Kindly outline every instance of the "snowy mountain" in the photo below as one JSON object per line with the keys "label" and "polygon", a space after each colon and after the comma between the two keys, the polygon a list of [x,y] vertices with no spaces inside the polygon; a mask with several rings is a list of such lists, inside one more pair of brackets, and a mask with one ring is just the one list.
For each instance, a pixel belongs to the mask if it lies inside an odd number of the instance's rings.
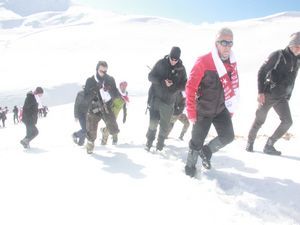
{"label": "snowy mountain", "polygon": [[[12,114],[8,115],[7,128],[0,128],[0,224],[137,224],[194,224],[251,225],[255,224],[274,225],[295,225],[300,223],[300,178],[298,172],[300,168],[299,135],[300,119],[299,80],[290,102],[294,122],[290,132],[292,136],[290,140],[281,139],[276,147],[284,153],[281,157],[273,157],[260,153],[268,136],[280,122],[272,110],[255,145],[255,153],[251,154],[244,151],[247,133],[253,119],[257,103],[257,70],[272,51],[286,47],[290,34],[300,27],[300,12],[287,12],[267,17],[241,21],[194,25],[163,18],[116,14],[62,1],[54,8],[49,7],[43,8],[44,1],[38,1],[25,7],[23,12],[18,11],[17,1],[0,1],[0,106],[22,105],[26,92],[38,85],[45,87],[43,103],[50,106],[49,116],[38,121],[40,134],[32,143],[32,149],[24,152],[19,143],[26,130],[22,124],[12,125]],[[176,124],[164,151],[149,153],[144,151],[145,135],[149,117],[145,115],[146,97],[149,85],[147,78],[149,70],[160,58],[169,53],[172,46],[181,46],[182,58],[187,71],[191,69],[197,57],[211,50],[216,32],[222,26],[232,27],[234,34],[234,50],[237,56],[241,87],[240,106],[233,118],[236,140],[214,155],[212,161],[213,170],[207,171],[198,165],[198,175],[194,180],[184,175],[183,168],[186,160],[190,129],[183,142],[177,139],[181,128],[181,124]],[[117,82],[127,79],[130,98],[127,123],[119,125],[121,129],[118,146],[107,145],[103,148],[97,140],[95,152],[92,156],[86,154],[86,149],[73,145],[70,136],[80,126],[73,120],[73,103],[76,93],[88,77],[94,74],[98,60],[106,60],[108,64],[108,73],[114,76]],[[208,139],[216,134],[212,129]]]}
{"label": "snowy mountain", "polygon": [[25,0],[27,1],[21,0],[0,0],[0,4],[1,4],[6,8],[22,16],[26,16],[37,13],[47,11],[63,11],[67,10],[70,6],[72,1],[68,0]]}

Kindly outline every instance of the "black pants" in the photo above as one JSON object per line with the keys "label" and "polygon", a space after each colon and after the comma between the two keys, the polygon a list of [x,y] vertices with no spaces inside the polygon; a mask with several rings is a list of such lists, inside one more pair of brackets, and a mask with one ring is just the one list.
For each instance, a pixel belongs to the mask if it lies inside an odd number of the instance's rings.
{"label": "black pants", "polygon": [[79,142],[82,142],[83,143],[86,137],[86,113],[81,113],[83,114],[79,114],[78,118],[80,125],[81,129],[79,131],[75,132],[75,136],[79,138]]}
{"label": "black pants", "polygon": [[19,123],[19,121],[18,114],[14,114],[13,117],[14,123]]}
{"label": "black pants", "polygon": [[26,134],[25,138],[28,139],[29,142],[37,136],[39,132],[37,128],[34,124],[25,124],[26,128]]}
{"label": "black pants", "polygon": [[233,141],[234,137],[234,132],[230,113],[228,111],[226,107],[222,112],[215,116],[214,117],[198,116],[197,120],[192,129],[192,137],[189,143],[190,149],[198,151],[202,148],[211,126],[212,123],[217,131],[218,136],[213,139],[207,144],[212,153],[216,152],[221,148]]}
{"label": "black pants", "polygon": [[293,122],[292,119],[288,101],[285,97],[279,98],[273,98],[271,95],[267,94],[265,96],[265,104],[259,107],[256,112],[256,117],[253,123],[248,136],[248,142],[252,143],[255,141],[258,131],[264,123],[266,119],[268,113],[271,108],[273,107],[275,111],[278,115],[280,119],[281,122],[270,138],[271,138],[273,143],[275,142],[283,136],[291,126]]}
{"label": "black pants", "polygon": [[150,118],[148,130],[146,136],[149,142],[153,142],[155,138],[157,130],[158,124],[159,126],[158,142],[159,142],[163,143],[169,132],[170,121],[173,114],[174,108],[174,104],[167,104],[163,102],[156,98],[155,98],[150,108]]}

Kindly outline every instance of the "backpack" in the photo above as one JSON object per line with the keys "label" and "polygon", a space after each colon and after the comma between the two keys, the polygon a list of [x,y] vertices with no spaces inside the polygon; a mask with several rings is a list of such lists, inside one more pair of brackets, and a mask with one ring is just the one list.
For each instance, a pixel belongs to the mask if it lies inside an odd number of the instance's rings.
{"label": "backpack", "polygon": [[276,83],[273,81],[272,76],[273,71],[277,69],[278,65],[279,64],[282,57],[283,57],[285,64],[286,62],[286,60],[284,56],[283,55],[282,51],[280,49],[278,56],[278,57],[275,64],[274,63],[274,67],[269,70],[266,75],[264,82],[265,90],[269,90],[269,91],[275,87],[276,87]]}

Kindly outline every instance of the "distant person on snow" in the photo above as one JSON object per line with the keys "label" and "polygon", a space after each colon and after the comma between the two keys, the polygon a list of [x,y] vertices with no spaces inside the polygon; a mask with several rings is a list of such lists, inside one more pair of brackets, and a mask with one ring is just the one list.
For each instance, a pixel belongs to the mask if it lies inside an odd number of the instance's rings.
{"label": "distant person on snow", "polygon": [[246,151],[253,152],[253,147],[258,131],[264,123],[269,111],[272,107],[278,115],[281,122],[273,134],[268,139],[264,147],[263,152],[272,155],[281,155],[281,152],[275,149],[274,143],[286,133],[293,123],[290,110],[289,103],[292,93],[300,64],[300,32],[292,34],[288,46],[284,49],[273,52],[261,67],[258,73],[258,98],[257,98],[259,105],[256,112],[256,116],[248,135],[248,140],[246,148]]}
{"label": "distant person on snow", "polygon": [[39,100],[42,96],[44,92],[42,88],[41,87],[37,87],[33,92],[31,91],[27,93],[27,96],[24,103],[22,117],[22,122],[25,124],[26,128],[26,136],[19,142],[22,144],[24,148],[28,148],[30,147],[29,143],[39,134],[38,130],[36,126],[38,118],[38,108],[40,100]]}
{"label": "distant person on snow", "polygon": [[[231,49],[233,45],[233,32],[228,28],[223,28],[216,34],[215,45],[211,52],[198,58],[194,66],[191,71],[186,87],[186,104],[188,117],[193,124],[192,133],[192,137],[189,143],[189,150],[185,169],[185,173],[192,177],[196,175],[196,165],[199,155],[202,159],[202,165],[207,169],[211,168],[210,160],[213,154],[223,147],[232,142],[234,138],[234,132],[231,118],[234,112],[236,105],[239,87],[237,67],[234,55]],[[218,136],[214,138],[204,145],[204,142],[212,125],[214,125]]]}
{"label": "distant person on snow", "polygon": [[123,123],[125,123],[127,118],[127,105],[129,102],[129,98],[127,89],[128,83],[126,81],[122,81],[121,83],[120,81],[119,88],[120,92],[122,97],[124,101],[123,108]]}
{"label": "distant person on snow", "polygon": [[19,110],[17,106],[15,105],[13,109],[13,116],[14,124],[19,123],[19,115],[18,117]]}
{"label": "distant person on snow", "polygon": [[151,83],[148,95],[148,105],[150,114],[150,118],[148,130],[146,135],[147,139],[145,150],[149,151],[152,146],[154,140],[156,135],[158,125],[159,123],[159,131],[156,146],[156,150],[160,151],[163,149],[165,140],[167,137],[169,130],[170,122],[172,114],[173,116],[174,105],[176,98],[177,93],[184,90],[186,82],[186,71],[181,59],[180,60],[181,51],[179,47],[172,47],[170,53],[163,58],[158,61],[149,73],[148,78]]}
{"label": "distant person on snow", "polygon": [[8,109],[6,106],[4,109],[1,109],[1,106],[0,108],[0,117],[2,121],[2,126],[5,127],[5,122],[7,118],[7,114],[9,110]]}
{"label": "distant person on snow", "polygon": [[101,119],[103,119],[105,123],[109,133],[113,135],[118,133],[119,131],[118,125],[116,121],[116,118],[112,110],[112,100],[115,96],[121,94],[115,92],[116,86],[114,78],[108,75],[107,72],[108,64],[104,61],[99,61],[96,67],[96,74],[86,80],[84,91],[84,96],[88,102],[88,109],[86,125],[87,133],[87,141],[86,148],[88,154],[92,154],[94,147],[94,141],[96,140],[97,134],[98,124]]}

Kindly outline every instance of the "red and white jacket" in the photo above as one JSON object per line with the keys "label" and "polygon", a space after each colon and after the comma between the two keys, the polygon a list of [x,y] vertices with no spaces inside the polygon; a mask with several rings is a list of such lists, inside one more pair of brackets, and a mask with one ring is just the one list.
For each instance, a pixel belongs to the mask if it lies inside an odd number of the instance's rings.
{"label": "red and white jacket", "polygon": [[216,67],[213,57],[213,53],[212,52],[198,58],[195,64],[192,69],[188,80],[186,86],[186,108],[189,120],[196,121],[198,115],[211,117],[215,116],[221,112],[227,107],[230,113],[233,114],[233,111],[231,111],[233,97],[237,94],[238,88],[239,87],[238,76],[235,62],[231,62],[228,60],[222,63],[223,67],[222,69],[226,72],[220,76],[218,71],[223,71]]}

